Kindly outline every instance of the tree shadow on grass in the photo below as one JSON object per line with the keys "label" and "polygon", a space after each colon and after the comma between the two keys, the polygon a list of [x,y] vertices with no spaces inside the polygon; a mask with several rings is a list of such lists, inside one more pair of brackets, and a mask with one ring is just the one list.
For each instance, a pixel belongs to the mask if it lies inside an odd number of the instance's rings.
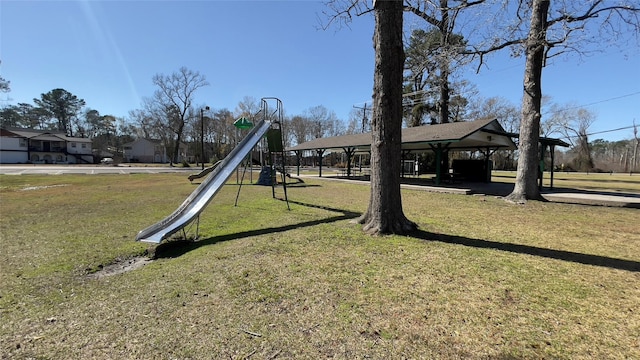
{"label": "tree shadow on grass", "polygon": [[287,188],[300,188],[317,187],[321,187],[321,185],[317,184],[298,183],[287,183]]}
{"label": "tree shadow on grass", "polygon": [[[569,251],[544,248],[533,246],[485,240],[452,235],[434,233],[418,229],[407,236],[426,241],[434,241],[477,248],[491,249],[571,262],[634,272],[640,272],[640,262],[638,261],[620,259],[597,255],[586,254]],[[221,242],[281,232],[345,220],[349,220],[359,217],[360,213],[318,205],[310,204],[289,200],[290,203],[334,212],[340,214],[335,216],[293,224],[265,228],[212,237],[196,241],[181,240],[164,242],[157,246],[152,257],[156,259],[161,258],[175,258],[200,247],[215,244]]]}
{"label": "tree shadow on grass", "polygon": [[253,236],[257,236],[288,231],[291,230],[323,224],[352,219],[359,217],[361,214],[354,212],[317,205],[303,203],[289,200],[289,203],[335,212],[341,214],[335,216],[293,224],[246,231],[230,234],[211,237],[196,241],[184,240],[186,239],[171,240],[162,243],[150,251],[152,259],[167,258],[176,258],[200,247],[215,244],[221,242],[240,239]]}
{"label": "tree shadow on grass", "polygon": [[603,256],[579,253],[570,251],[550,249],[526,245],[499,242],[486,240],[476,239],[460,236],[433,233],[421,230],[417,230],[408,236],[418,239],[428,241],[434,241],[471,247],[498,250],[520,254],[523,254],[589,265],[605,267],[621,270],[636,272],[640,272],[640,262],[631,260],[620,259]]}

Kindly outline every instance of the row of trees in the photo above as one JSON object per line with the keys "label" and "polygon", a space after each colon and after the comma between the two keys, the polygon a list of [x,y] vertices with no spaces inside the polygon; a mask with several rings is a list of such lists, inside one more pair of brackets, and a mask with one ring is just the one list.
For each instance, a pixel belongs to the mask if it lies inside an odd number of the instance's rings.
{"label": "row of trees", "polygon": [[[627,172],[636,172],[640,171],[640,138],[637,138],[637,132],[634,140],[609,141],[597,139],[590,143],[591,154],[595,169],[604,171]],[[567,155],[572,155],[569,151]]]}
{"label": "row of trees", "polygon": [[24,103],[20,103],[16,105],[10,105],[1,109],[2,123],[5,126],[17,126],[26,128],[43,129],[53,129],[65,132],[69,136],[73,136],[75,132],[84,132],[83,125],[79,116],[81,111],[87,103],[83,100],[63,89],[54,89],[49,92],[41,94],[40,98],[34,98],[35,105]]}
{"label": "row of trees", "polygon": [[42,94],[39,98],[34,98],[34,104],[22,103],[15,105],[10,105],[0,108],[0,124],[4,127],[12,127],[59,131],[64,133],[68,136],[87,137],[93,139],[93,148],[106,151],[115,150],[134,138],[137,133],[136,129],[123,118],[117,118],[112,115],[101,115],[99,111],[85,107],[86,104],[84,100],[63,89],[58,88]]}
{"label": "row of trees", "polygon": [[[223,157],[242,139],[243,133],[232,125],[235,120],[242,117],[253,119],[260,110],[260,102],[256,98],[245,96],[232,111],[227,108],[212,109],[202,104],[193,104],[194,94],[199,88],[209,85],[205,77],[197,72],[183,67],[177,72],[170,75],[157,75],[152,79],[158,88],[153,97],[144,99],[142,108],[130,112],[129,120],[139,129],[142,137],[160,139],[172,149],[172,162],[178,159],[178,143],[187,142],[196,145],[198,139],[203,135],[208,159],[216,160]],[[314,138],[345,134],[346,127],[333,111],[320,105],[309,108],[301,114],[285,117],[285,145],[304,142]]]}
{"label": "row of trees", "polygon": [[[198,141],[203,135],[208,159],[221,159],[240,141],[243,134],[232,125],[238,117],[252,118],[259,111],[260,101],[246,95],[233,111],[227,108],[211,109],[203,105],[194,104],[195,93],[199,88],[209,85],[204,76],[185,67],[176,72],[169,75],[157,74],[152,79],[157,88],[152,97],[143,99],[141,108],[130,111],[127,118],[118,118],[112,115],[103,115],[97,110],[86,107],[86,101],[63,89],[54,89],[34,99],[34,104],[20,103],[0,108],[0,124],[4,127],[13,127],[60,131],[69,136],[87,137],[92,139],[94,149],[109,152],[116,152],[122,149],[122,145],[138,137],[161,140],[170,149],[170,157],[173,162],[178,161],[179,143],[191,144],[190,154],[199,154]],[[334,111],[319,105],[308,108],[302,114],[285,117],[285,141],[287,145],[300,143],[319,137],[335,136],[361,130],[356,124],[360,119],[354,119],[348,124],[337,117]],[[6,92],[10,90],[6,81]]]}
{"label": "row of trees", "polygon": [[[563,170],[592,171],[614,171],[618,172],[637,171],[640,167],[640,155],[637,138],[628,140],[610,141],[599,139],[588,141],[588,130],[595,117],[593,113],[576,105],[555,103],[548,97],[544,97],[543,111],[546,115],[541,124],[541,136],[560,136],[573,146],[568,152],[558,154],[557,164],[562,164]],[[168,124],[166,120],[139,109],[131,111],[129,118],[117,118],[111,115],[102,115],[95,109],[86,108],[70,117],[77,136],[84,136],[92,139],[94,149],[110,153],[121,151],[124,144],[138,137],[163,139],[167,144],[171,144],[172,132],[166,131]],[[316,138],[367,132],[369,128],[370,108],[353,109],[347,122],[339,119],[333,111],[319,105],[307,109],[298,115],[285,116],[284,133],[286,146],[305,142]],[[232,123],[243,114],[254,114],[259,106],[258,99],[246,96],[233,111],[226,108],[204,111],[204,137],[206,160],[215,161],[224,157],[241,139],[242,134]],[[495,97],[483,99],[477,98],[464,107],[467,118],[473,119],[489,116],[498,118],[507,132],[518,132],[520,120],[518,107],[504,98]],[[59,122],[44,109],[35,105],[21,103],[4,107],[0,111],[0,121],[3,126],[59,130]],[[190,144],[190,154],[199,154],[198,141],[201,135],[199,112],[191,109],[185,121],[183,142]],[[493,154],[494,167],[498,169],[516,169],[517,152],[504,151]],[[62,90],[54,90],[42,96],[49,97],[55,92],[66,92]],[[66,95],[66,99],[78,99],[74,96]],[[405,117],[405,124],[411,118]]]}
{"label": "row of trees", "polygon": [[[182,129],[180,141],[191,145],[189,153],[200,154],[199,141],[203,127],[206,159],[215,161],[224,157],[241,139],[242,133],[233,126],[233,122],[240,116],[250,117],[258,111],[259,103],[257,99],[247,96],[241,100],[233,111],[226,108],[203,111],[204,106],[189,106],[184,116],[178,111],[162,111],[166,109],[176,110],[174,103],[169,103],[158,93],[153,98],[145,99],[142,108],[130,111],[128,118],[117,118],[111,115],[103,115],[97,110],[89,108],[79,109],[86,102],[63,89],[54,89],[33,102],[39,106],[22,103],[0,108],[0,121],[3,126],[64,131],[68,134],[92,138],[94,149],[110,153],[118,152],[126,142],[138,137],[159,139],[170,146],[173,162],[177,161],[174,150],[178,132]],[[543,97],[543,111],[546,115],[541,122],[541,136],[560,136],[571,143],[573,149],[562,157],[567,169],[586,171],[601,170],[625,171],[635,169],[637,152],[631,141],[608,142],[598,140],[592,144],[588,140],[588,129],[595,119],[595,114],[575,104],[557,104],[548,97]],[[365,132],[370,130],[371,107],[354,108],[346,122],[338,118],[334,111],[320,105],[311,107],[297,115],[285,116],[284,133],[286,146],[302,143],[317,138]],[[483,99],[476,95],[473,101],[466,101],[458,113],[465,113],[462,118],[475,119],[489,116],[498,118],[508,132],[517,133],[520,125],[519,108],[505,99],[497,97]],[[516,152],[497,152],[493,157],[495,168],[515,169]],[[199,77],[196,73],[183,68],[180,72],[169,76],[156,75],[155,80],[177,78],[185,80],[181,85],[175,82],[169,87],[184,88],[190,80]],[[406,95],[403,99],[404,126],[419,125],[413,112],[407,112]],[[458,115],[454,115],[451,121],[458,121]],[[201,114],[205,124],[200,124]],[[196,77],[190,77],[187,73],[193,73]],[[171,93],[175,90],[167,90],[163,93]]]}

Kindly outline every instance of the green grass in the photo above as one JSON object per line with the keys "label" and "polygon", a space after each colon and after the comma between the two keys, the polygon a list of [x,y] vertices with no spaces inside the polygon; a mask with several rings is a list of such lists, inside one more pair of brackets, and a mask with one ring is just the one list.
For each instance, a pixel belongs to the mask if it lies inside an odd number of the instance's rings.
{"label": "green grass", "polygon": [[284,202],[272,199],[270,187],[242,186],[238,207],[233,206],[238,188],[233,179],[216,197],[202,215],[199,226],[203,240],[180,247],[158,248],[158,259],[137,270],[97,279],[86,276],[107,264],[143,254],[150,245],[133,241],[138,231],[168,215],[196,188],[181,174],[126,175],[0,176],[0,358],[25,359],[95,358],[99,359],[308,358],[540,359],[640,358],[640,223],[638,210],[535,202],[515,206],[497,198],[403,190],[404,213],[419,224],[421,230],[410,236],[369,237],[350,221],[366,209],[370,188],[362,185],[305,178],[305,186],[288,187],[291,211]]}

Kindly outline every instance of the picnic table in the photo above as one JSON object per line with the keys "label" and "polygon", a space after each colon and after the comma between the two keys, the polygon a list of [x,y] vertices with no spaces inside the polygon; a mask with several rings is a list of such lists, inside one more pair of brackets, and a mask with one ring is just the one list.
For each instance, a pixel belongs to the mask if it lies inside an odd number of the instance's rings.
{"label": "picnic table", "polygon": [[[349,174],[353,177],[366,176],[370,175],[369,171],[368,169],[352,168],[351,170],[351,174]],[[347,177],[348,175],[348,170],[345,168],[338,170],[338,176],[343,177]]]}

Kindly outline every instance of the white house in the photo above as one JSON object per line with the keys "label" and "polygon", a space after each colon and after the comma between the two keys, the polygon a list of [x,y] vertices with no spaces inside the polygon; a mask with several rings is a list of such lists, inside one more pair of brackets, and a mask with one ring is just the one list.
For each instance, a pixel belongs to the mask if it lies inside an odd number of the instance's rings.
{"label": "white house", "polygon": [[123,145],[123,158],[124,162],[160,163],[165,163],[169,162],[166,147],[159,140],[155,140],[140,138],[132,142]]}
{"label": "white house", "polygon": [[56,131],[13,128],[0,128],[0,163],[66,163],[70,164],[83,163],[94,163],[92,152],[92,140],[87,138],[68,137],[65,133]]}

